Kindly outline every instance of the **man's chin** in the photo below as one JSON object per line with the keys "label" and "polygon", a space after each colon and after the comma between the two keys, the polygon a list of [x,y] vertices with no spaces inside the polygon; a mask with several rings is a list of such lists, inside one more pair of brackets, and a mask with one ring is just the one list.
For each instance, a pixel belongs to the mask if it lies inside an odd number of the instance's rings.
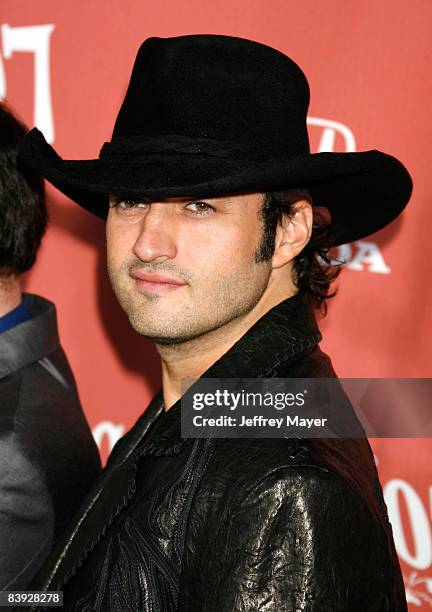
{"label": "man's chin", "polygon": [[167,330],[155,329],[147,324],[143,324],[142,320],[136,320],[133,316],[129,316],[130,324],[137,333],[159,345],[163,346],[178,345],[192,340],[201,335],[203,332],[194,332],[179,333],[179,330]]}

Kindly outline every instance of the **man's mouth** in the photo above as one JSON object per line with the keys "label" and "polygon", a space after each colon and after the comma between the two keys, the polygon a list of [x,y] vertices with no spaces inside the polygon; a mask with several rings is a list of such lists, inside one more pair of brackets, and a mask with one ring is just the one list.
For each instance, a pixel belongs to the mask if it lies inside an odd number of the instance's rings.
{"label": "man's mouth", "polygon": [[175,290],[186,285],[186,283],[171,277],[160,274],[147,273],[139,270],[131,270],[130,275],[135,281],[138,287],[142,290],[150,292],[167,292]]}

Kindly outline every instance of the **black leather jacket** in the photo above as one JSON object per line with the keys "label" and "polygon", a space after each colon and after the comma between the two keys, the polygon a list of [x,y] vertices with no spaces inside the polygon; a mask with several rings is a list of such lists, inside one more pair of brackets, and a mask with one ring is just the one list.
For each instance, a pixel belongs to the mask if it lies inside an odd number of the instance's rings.
{"label": "black leather jacket", "polygon": [[[136,425],[116,446],[101,479],[33,585],[35,589],[58,589],[64,591],[65,609],[78,611],[213,612],[280,612],[297,611],[332,612],[401,612],[407,610],[400,568],[370,446],[366,439],[181,439],[179,418],[180,402],[164,413],[160,391]],[[252,327],[205,375],[215,377],[335,377],[329,358],[317,346],[320,337],[312,312],[300,294],[277,305]]]}

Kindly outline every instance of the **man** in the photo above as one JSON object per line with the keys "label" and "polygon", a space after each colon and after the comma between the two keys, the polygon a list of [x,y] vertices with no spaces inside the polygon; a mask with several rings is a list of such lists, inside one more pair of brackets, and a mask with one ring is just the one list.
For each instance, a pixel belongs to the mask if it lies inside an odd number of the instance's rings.
{"label": "man", "polygon": [[81,408],[73,376],[59,341],[54,304],[44,298],[21,292],[20,276],[32,267],[46,226],[46,211],[42,178],[22,169],[17,162],[18,147],[27,130],[4,106],[0,106],[0,590],[18,590],[26,588],[50,551],[53,543],[63,531],[100,471],[100,461],[98,451]]}
{"label": "man", "polygon": [[[388,224],[405,206],[412,190],[409,175],[396,159],[376,151],[354,154],[310,154],[306,126],[309,89],[303,73],[288,57],[264,45],[234,37],[197,35],[145,40],[138,53],[127,94],[117,119],[112,140],[102,148],[99,160],[64,162],[35,129],[27,136],[23,157],[68,196],[107,221],[109,275],[116,294],[136,331],[154,340],[162,361],[163,387],[131,431],[115,446],[102,481],[33,584],[33,588],[63,590],[67,610],[251,611],[406,611],[403,583],[371,450],[365,438],[253,439],[182,438],[180,430],[181,380],[197,378],[311,378],[335,376],[329,358],[321,352],[313,307],[324,304],[334,272],[317,260],[317,253],[326,258],[327,247],[362,237]],[[346,418],[356,424],[354,414],[347,412]]]}

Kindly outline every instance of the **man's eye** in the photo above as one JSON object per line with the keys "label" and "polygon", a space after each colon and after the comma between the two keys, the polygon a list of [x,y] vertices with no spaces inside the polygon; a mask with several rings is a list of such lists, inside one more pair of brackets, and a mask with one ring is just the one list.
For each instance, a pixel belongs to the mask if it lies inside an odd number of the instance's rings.
{"label": "man's eye", "polygon": [[209,204],[205,202],[199,201],[195,201],[187,203],[187,208],[197,215],[206,216],[212,212],[210,211],[215,211],[215,208],[213,207]]}
{"label": "man's eye", "polygon": [[145,208],[148,204],[141,200],[128,199],[124,198],[125,199],[119,199],[114,202],[113,206],[119,210],[135,210]]}

